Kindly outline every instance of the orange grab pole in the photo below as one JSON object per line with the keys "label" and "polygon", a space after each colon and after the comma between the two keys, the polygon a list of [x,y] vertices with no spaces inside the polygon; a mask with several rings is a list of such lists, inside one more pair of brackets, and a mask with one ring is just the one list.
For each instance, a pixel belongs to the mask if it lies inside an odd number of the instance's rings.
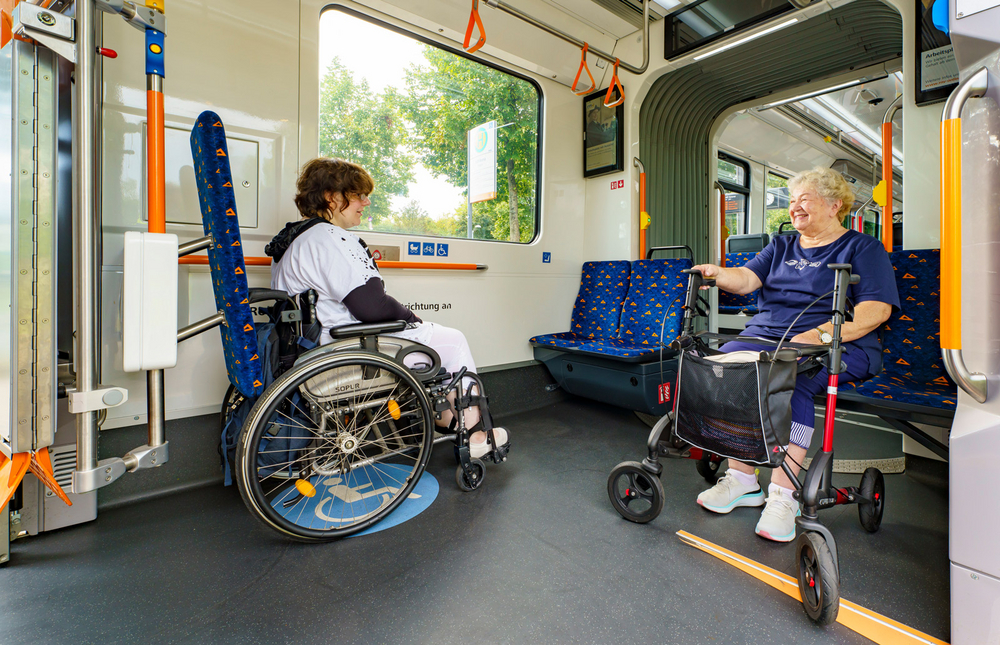
{"label": "orange grab pole", "polygon": [[882,124],[882,172],[886,190],[886,202],[882,210],[882,240],[885,250],[891,254],[893,247],[893,189],[892,184],[893,180],[892,151],[892,122]]}
{"label": "orange grab pole", "polygon": [[941,343],[942,349],[962,350],[961,327],[961,250],[962,232],[961,173],[962,169],[961,150],[962,135],[960,118],[943,120],[941,127],[941,287],[940,295]]}
{"label": "orange grab pole", "polygon": [[381,269],[421,269],[444,270],[483,270],[487,268],[485,265],[480,265],[472,263],[448,263],[426,262],[392,261],[378,260],[376,262],[377,267]]}
{"label": "orange grab pole", "polygon": [[164,148],[164,105],[162,92],[151,90],[147,90],[147,140],[148,232],[153,233],[166,233],[165,204],[165,171]]}
{"label": "orange grab pole", "polygon": [[[208,256],[202,255],[189,255],[180,257],[177,262],[182,265],[209,265],[209,260]],[[245,266],[270,266],[273,260],[269,257],[245,257],[244,262]]]}
{"label": "orange grab pole", "polygon": [[639,176],[639,198],[640,220],[639,258],[642,259],[645,257],[646,249],[646,229],[648,225],[649,216],[646,210],[646,177],[645,172],[641,172]]}
{"label": "orange grab pole", "polygon": [[724,191],[720,190],[720,242],[721,246],[720,251],[720,267],[725,267],[726,263],[725,246],[728,235],[728,232],[726,222],[726,196]]}

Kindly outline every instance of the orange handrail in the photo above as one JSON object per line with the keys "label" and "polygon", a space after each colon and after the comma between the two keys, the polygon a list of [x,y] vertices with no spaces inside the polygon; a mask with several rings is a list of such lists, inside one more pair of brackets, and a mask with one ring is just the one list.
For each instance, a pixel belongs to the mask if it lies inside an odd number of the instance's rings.
{"label": "orange handrail", "polygon": [[379,260],[375,262],[379,269],[420,269],[443,270],[484,270],[488,268],[487,266],[473,263],[450,263],[428,262],[394,261]]}
{"label": "orange handrail", "polygon": [[[178,262],[183,265],[209,265],[209,260],[208,256],[202,255],[188,255],[179,257]],[[269,257],[245,257],[244,262],[245,266],[270,266],[273,260]]]}
{"label": "orange handrail", "polygon": [[893,244],[893,189],[892,184],[893,180],[892,151],[892,121],[882,124],[882,163],[883,179],[886,191],[885,204],[882,209],[882,241],[886,252],[892,252]]}
{"label": "orange handrail", "polygon": [[961,246],[962,238],[961,201],[962,141],[961,118],[942,120],[941,127],[941,279],[940,304],[941,334],[940,344],[942,348],[962,350],[961,325]]}
{"label": "orange handrail", "polygon": [[147,90],[147,148],[148,232],[153,233],[166,233],[165,202],[165,157],[164,134],[164,97],[161,91]]}

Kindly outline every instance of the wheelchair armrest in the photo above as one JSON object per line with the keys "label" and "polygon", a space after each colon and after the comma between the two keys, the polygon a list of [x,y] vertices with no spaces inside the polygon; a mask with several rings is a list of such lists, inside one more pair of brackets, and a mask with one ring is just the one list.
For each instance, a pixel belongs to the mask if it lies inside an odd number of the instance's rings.
{"label": "wheelchair armrest", "polygon": [[264,288],[248,288],[248,300],[251,304],[259,302],[273,300],[275,301],[286,300],[294,303],[294,301],[288,293],[284,291]]}
{"label": "wheelchair armrest", "polygon": [[364,323],[333,328],[330,331],[331,337],[335,339],[343,339],[352,337],[373,335],[396,332],[404,330],[407,324],[406,321],[401,320],[393,321],[373,323]]}

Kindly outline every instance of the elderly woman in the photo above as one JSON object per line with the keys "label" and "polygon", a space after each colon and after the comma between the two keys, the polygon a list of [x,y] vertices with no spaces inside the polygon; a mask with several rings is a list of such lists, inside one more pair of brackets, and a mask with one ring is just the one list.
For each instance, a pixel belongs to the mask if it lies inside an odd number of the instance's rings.
{"label": "elderly woman", "polygon": [[[473,374],[476,368],[467,340],[461,331],[431,322],[425,322],[387,293],[376,265],[364,242],[348,230],[361,224],[364,209],[371,203],[368,197],[374,188],[374,182],[369,173],[359,165],[339,159],[317,158],[304,165],[298,180],[295,203],[303,219],[288,224],[264,250],[273,260],[271,287],[297,295],[311,289],[317,292],[316,312],[322,326],[321,343],[331,342],[330,328],[346,325],[401,320],[408,322],[407,328],[395,335],[428,345],[439,354],[443,367],[454,374],[464,367]],[[463,413],[465,427],[475,431],[469,437],[471,457],[479,458],[491,451],[486,432],[476,429],[482,427],[479,407],[469,406]],[[494,434],[499,447],[509,443],[508,432],[503,428],[494,427]],[[445,410],[437,424],[447,426],[452,420],[452,413]],[[464,383],[466,389],[471,381],[467,376]],[[455,400],[453,391],[448,399]]]}
{"label": "elderly woman", "polygon": [[[824,167],[796,174],[789,182],[791,193],[789,213],[798,235],[775,236],[771,244],[741,268],[723,268],[713,265],[696,266],[705,276],[715,277],[718,288],[741,295],[760,289],[759,312],[750,321],[741,335],[778,340],[789,330],[790,342],[809,344],[829,344],[832,340],[832,296],[827,296],[792,323],[812,301],[833,289],[834,272],[826,267],[831,263],[849,263],[862,280],[848,291],[849,304],[853,304],[853,320],[841,326],[846,372],[840,374],[840,383],[866,379],[881,370],[881,347],[876,331],[899,305],[893,269],[886,252],[878,239],[844,228],[841,223],[855,201],[853,191],[840,173]],[[740,506],[765,507],[754,532],[767,539],[786,543],[795,539],[795,517],[800,514],[799,503],[792,498],[793,484],[780,468],[772,473],[766,501],[753,466],[730,459],[727,471],[715,486],[699,494],[697,502],[710,512],[727,513]],[[813,397],[825,389],[828,371],[824,369],[811,377],[799,374],[792,398],[792,428],[787,454],[792,471],[797,473],[811,441],[815,418]],[[722,351],[759,350],[759,346],[738,342],[724,344]]]}

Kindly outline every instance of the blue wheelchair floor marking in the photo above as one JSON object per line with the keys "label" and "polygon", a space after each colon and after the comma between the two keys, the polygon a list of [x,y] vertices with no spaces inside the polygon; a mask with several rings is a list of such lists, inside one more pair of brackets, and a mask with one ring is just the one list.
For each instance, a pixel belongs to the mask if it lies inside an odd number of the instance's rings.
{"label": "blue wheelchair floor marking", "polygon": [[[284,502],[299,495],[293,485],[272,501],[272,507],[286,519],[303,528],[324,530],[353,523],[375,514],[383,504],[387,503],[402,484],[411,468],[393,464],[380,463],[357,468],[349,473],[346,480],[341,476],[312,476],[309,481],[316,489],[316,495],[311,498],[301,497],[298,502],[287,508],[281,508]],[[434,476],[425,471],[406,500],[384,519],[375,525],[354,535],[364,535],[388,529],[411,519],[427,509],[438,496],[439,484]]]}

